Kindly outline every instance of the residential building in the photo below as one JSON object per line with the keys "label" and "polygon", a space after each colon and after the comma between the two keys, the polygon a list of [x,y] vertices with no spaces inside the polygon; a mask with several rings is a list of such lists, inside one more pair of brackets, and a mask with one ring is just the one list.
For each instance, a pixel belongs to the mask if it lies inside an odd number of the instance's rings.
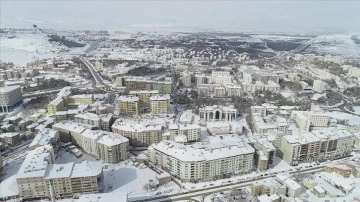
{"label": "residential building", "polygon": [[360,68],[354,67],[350,67],[352,68],[349,68],[348,72],[348,76],[353,77],[360,77]]}
{"label": "residential building", "polygon": [[110,114],[101,114],[100,116],[101,126],[101,130],[107,131],[111,131],[111,125],[112,125],[114,120],[113,119],[113,114],[109,113]]}
{"label": "residential building", "polygon": [[301,195],[302,191],[302,186],[290,177],[289,176],[281,175],[276,175],[276,180],[278,181],[287,187],[287,195],[290,197],[294,197],[292,198],[299,197]]}
{"label": "residential building", "polygon": [[327,84],[321,80],[314,80],[313,85],[313,90],[317,91],[317,92],[321,93],[327,89]]}
{"label": "residential building", "polygon": [[139,101],[139,97],[131,95],[127,96],[120,96],[118,99],[118,108],[122,111],[120,112],[124,114],[136,116],[139,115],[139,109],[138,105]]}
{"label": "residential building", "polygon": [[6,113],[15,110],[13,109],[21,105],[23,101],[23,93],[20,86],[7,86],[3,87],[0,87],[0,112]]}
{"label": "residential building", "polygon": [[92,126],[84,124],[73,122],[67,121],[63,121],[61,122],[55,123],[52,127],[52,129],[56,130],[59,132],[60,140],[63,142],[72,142],[76,145],[80,147],[82,143],[80,134],[87,129],[91,129],[93,127]]}
{"label": "residential building", "polygon": [[55,154],[57,153],[60,148],[60,141],[59,132],[56,130],[47,128],[43,128],[45,129],[39,131],[36,135],[32,142],[30,143],[29,148],[30,149],[32,150],[38,147],[44,146],[47,145],[51,145]]}
{"label": "residential building", "polygon": [[170,112],[170,95],[166,94],[162,95],[154,95],[150,97],[150,112],[153,114],[166,114]]}
{"label": "residential building", "polygon": [[82,112],[84,113],[80,113],[74,116],[74,120],[79,123],[81,123],[93,126],[100,130],[101,126],[101,119],[97,114],[86,112]]}
{"label": "residential building", "polygon": [[102,192],[103,182],[103,171],[102,164],[98,162],[90,162],[84,161],[78,164],[71,163],[65,164],[54,164],[55,157],[51,145],[45,145],[29,151],[16,176],[16,182],[19,190],[19,194],[23,199],[28,200],[42,198],[51,198],[53,193],[55,198],[71,197],[77,194],[98,193]]}
{"label": "residential building", "polygon": [[199,125],[195,124],[170,124],[169,127],[170,136],[170,140],[171,140],[175,141],[177,136],[184,136],[186,141],[184,142],[193,142],[200,141],[201,133],[201,128]]}
{"label": "residential building", "polygon": [[0,134],[0,140],[3,145],[7,145],[8,147],[12,147],[20,144],[21,142],[20,133],[16,132],[6,132],[8,133],[4,133]]}
{"label": "residential building", "polygon": [[131,123],[123,122],[123,121],[119,119],[117,120],[116,120],[112,126],[112,130],[113,132],[121,135],[129,139],[130,146],[146,147],[151,145],[152,144],[160,142],[162,139],[162,135],[163,131],[161,125],[147,125],[139,123]]}
{"label": "residential building", "polygon": [[244,142],[234,142],[221,139],[221,137],[215,136],[217,137],[202,143],[197,143],[190,145],[185,145],[170,141],[163,141],[157,144],[152,145],[148,149],[149,160],[154,164],[159,166],[183,182],[195,182],[220,179],[231,175],[251,172],[253,168],[254,149],[251,146]]}
{"label": "residential building", "polygon": [[81,95],[75,95],[69,96],[68,101],[69,99],[69,103],[83,104],[90,105],[94,103],[94,96],[91,94],[83,94]]}
{"label": "residential building", "polygon": [[345,178],[351,177],[350,176],[352,172],[352,169],[349,167],[345,165],[326,165],[325,168],[325,172],[333,173],[331,172],[333,172],[338,174],[344,177]]}
{"label": "residential building", "polygon": [[283,156],[283,160],[290,165],[297,165],[302,162],[324,161],[330,159],[335,159],[350,155],[354,143],[352,135],[348,131],[344,130],[314,130],[316,131],[283,136],[281,144],[281,151]]}

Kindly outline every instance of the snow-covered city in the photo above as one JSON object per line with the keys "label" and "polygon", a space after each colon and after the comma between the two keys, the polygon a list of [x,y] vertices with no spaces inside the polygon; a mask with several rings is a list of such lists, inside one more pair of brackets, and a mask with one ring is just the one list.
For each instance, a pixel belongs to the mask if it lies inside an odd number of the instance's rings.
{"label": "snow-covered city", "polygon": [[360,34],[347,32],[275,33],[254,32],[170,31],[163,32],[143,31],[112,31],[96,29],[58,29],[30,19],[28,27],[0,26],[0,201],[121,202],[174,201],[223,202],[277,202],[360,201]]}

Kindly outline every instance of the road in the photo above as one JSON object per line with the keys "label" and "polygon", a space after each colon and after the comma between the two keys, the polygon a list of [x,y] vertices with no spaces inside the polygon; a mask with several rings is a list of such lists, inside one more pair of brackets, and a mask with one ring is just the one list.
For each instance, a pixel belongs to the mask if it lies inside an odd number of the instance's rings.
{"label": "road", "polygon": [[64,89],[62,88],[58,89],[50,90],[40,91],[36,91],[31,93],[27,93],[22,96],[25,98],[30,97],[34,97],[40,95],[52,93],[57,93],[61,91],[61,89]]}
{"label": "road", "polygon": [[[132,200],[130,197],[129,201],[140,202],[164,202],[169,201],[188,200],[194,197],[200,196],[204,196],[223,191],[225,191],[233,189],[237,189],[249,186],[254,182],[263,180],[275,176],[275,174],[272,174],[268,176],[263,176],[256,179],[252,179],[238,182],[231,183],[224,185],[209,187],[204,188],[185,192],[182,192],[168,196],[164,195],[156,197],[150,197],[146,199],[140,200]],[[323,165],[321,166],[320,166],[309,168],[302,170],[297,170],[289,172],[291,174],[297,174],[317,172],[322,170],[325,166]]]}

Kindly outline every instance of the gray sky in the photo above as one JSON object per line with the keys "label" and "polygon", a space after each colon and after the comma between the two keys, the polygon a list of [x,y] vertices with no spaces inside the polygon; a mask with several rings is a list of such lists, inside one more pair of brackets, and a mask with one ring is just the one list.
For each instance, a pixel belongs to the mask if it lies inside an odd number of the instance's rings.
{"label": "gray sky", "polygon": [[179,0],[157,1],[152,0],[142,1],[135,0],[131,1],[88,1],[84,0],[72,1],[8,1],[0,0],[1,27],[12,27],[31,28],[34,23],[43,28],[68,29],[96,29],[133,31],[233,31],[240,32],[245,31],[274,32],[295,32],[299,33],[318,32],[360,32],[360,1],[316,1],[284,0],[276,1],[272,0],[264,1],[257,0],[249,1],[242,0],[224,1],[217,0],[209,1],[204,0],[190,1]]}

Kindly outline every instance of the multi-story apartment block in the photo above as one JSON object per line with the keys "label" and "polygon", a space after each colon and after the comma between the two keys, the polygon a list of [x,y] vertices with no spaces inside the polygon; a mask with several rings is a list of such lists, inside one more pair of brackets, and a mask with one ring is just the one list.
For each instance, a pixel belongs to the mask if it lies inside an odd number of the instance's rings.
{"label": "multi-story apartment block", "polygon": [[313,90],[317,91],[317,92],[321,93],[325,90],[327,89],[327,84],[321,80],[314,80],[313,85]]}
{"label": "multi-story apartment block", "polygon": [[303,132],[307,132],[310,130],[310,126],[317,127],[326,127],[329,125],[330,117],[330,116],[322,112],[316,111],[317,110],[313,110],[311,111],[293,111],[292,113],[292,117],[300,131]]}
{"label": "multi-story apartment block", "polygon": [[63,142],[73,142],[75,145],[80,146],[81,142],[81,138],[80,134],[87,129],[91,129],[92,127],[93,126],[78,123],[74,122],[66,121],[61,121],[63,122],[59,122],[53,125],[52,128],[53,129],[58,131],[60,136],[60,140]]}
{"label": "multi-story apartment block", "polygon": [[348,76],[353,77],[360,77],[360,68],[352,67],[350,68],[349,68],[348,72]]}
{"label": "multi-story apartment block", "polygon": [[54,153],[57,153],[60,148],[60,141],[59,132],[56,130],[47,128],[43,128],[45,129],[39,131],[29,146],[29,149],[35,149],[35,148],[47,145],[51,145],[53,148]]}
{"label": "multi-story apartment block", "polygon": [[121,135],[129,139],[130,143],[131,146],[135,146],[144,147],[150,146],[152,144],[160,142],[162,140],[162,136],[163,130],[161,125],[146,125],[135,123],[136,124],[123,122],[124,121],[117,119],[112,126],[112,130],[113,132]]}
{"label": "multi-story apartment block", "polygon": [[97,114],[86,112],[82,113],[80,113],[74,116],[74,120],[79,123],[81,123],[93,126],[100,130],[101,126],[101,119]]}
{"label": "multi-story apartment block", "polygon": [[75,95],[69,96],[68,101],[69,99],[69,103],[84,104],[90,105],[94,103],[94,96],[90,94],[84,94],[82,95]]}
{"label": "multi-story apartment block", "polygon": [[111,129],[111,125],[112,125],[114,120],[113,116],[114,115],[110,113],[108,114],[104,114],[100,115],[101,123],[101,130],[108,131],[112,130]]}
{"label": "multi-story apartment block", "polygon": [[165,114],[170,112],[170,96],[169,94],[165,94],[163,95],[155,95],[150,97],[150,112],[153,114]]}
{"label": "multi-story apartment block", "polygon": [[102,164],[97,162],[90,162],[84,161],[79,164],[70,163],[66,164],[54,164],[55,157],[51,145],[46,145],[44,146],[38,147],[33,150],[29,151],[25,159],[16,176],[16,180],[19,191],[19,195],[24,199],[49,198],[53,196],[57,198],[66,197],[71,197],[76,194],[93,193],[97,193],[102,192],[103,182],[103,171]]}
{"label": "multi-story apartment block", "polygon": [[57,96],[53,101],[48,104],[47,109],[48,110],[48,114],[53,115],[57,112],[66,110],[68,103],[69,103],[68,98],[68,97],[71,93],[71,87],[64,87],[57,95]]}
{"label": "multi-story apartment block", "polygon": [[187,143],[188,142],[193,142],[200,141],[201,133],[201,128],[199,125],[195,124],[188,124],[190,125],[184,124],[170,124],[169,126],[170,140],[176,141],[175,140],[177,136],[181,136],[185,137]]}
{"label": "multi-story apartment block", "polygon": [[6,145],[12,147],[17,145],[21,143],[20,133],[16,132],[6,132],[8,133],[4,133],[0,134],[0,140],[3,145]]}
{"label": "multi-story apartment block", "polygon": [[122,82],[121,83],[125,86],[127,91],[144,90],[157,90],[161,93],[166,93],[168,94],[172,93],[172,87],[173,83],[170,78],[165,77],[163,80],[151,80],[150,78],[146,77],[127,76],[122,78]]}
{"label": "multi-story apartment block", "polygon": [[119,97],[117,103],[118,101],[118,107],[121,111],[121,113],[135,116],[139,115],[139,106],[138,108],[139,101],[139,97],[132,95],[128,96],[121,96]]}
{"label": "multi-story apartment block", "polygon": [[160,94],[158,90],[137,90],[135,91],[130,91],[129,94],[132,95],[139,97],[139,105],[142,106],[144,105],[149,106],[150,104],[150,97],[156,95]]}
{"label": "multi-story apartment block", "polygon": [[13,111],[13,109],[21,105],[23,101],[23,94],[20,86],[6,86],[4,87],[0,87],[0,112],[4,112],[4,113]]}
{"label": "multi-story apartment block", "polygon": [[217,84],[226,85],[230,83],[231,83],[231,79],[230,72],[224,71],[212,71],[211,78],[211,82]]}
{"label": "multi-story apartment block", "polygon": [[243,91],[249,93],[254,93],[257,91],[262,91],[279,92],[280,90],[280,85],[272,81],[270,81],[266,84],[260,81],[256,81],[255,83],[251,83],[245,82],[242,83]]}
{"label": "multi-story apartment block", "polygon": [[220,121],[235,121],[236,119],[237,110],[232,105],[228,106],[212,105],[214,106],[207,106],[200,108],[199,109],[200,120],[203,121],[209,122]]}
{"label": "multi-story apartment block", "polygon": [[264,106],[251,106],[251,112],[253,116],[257,114],[258,115],[259,115],[263,118],[265,118],[267,113],[266,107]]}
{"label": "multi-story apartment block", "polygon": [[254,146],[255,150],[256,148],[255,159],[257,169],[262,171],[268,169],[273,165],[275,157],[276,149],[273,145],[273,144],[268,141],[267,139],[263,138],[259,138],[255,141]]}
{"label": "multi-story apartment block", "polygon": [[148,148],[148,153],[150,161],[156,165],[158,165],[183,182],[194,182],[219,179],[232,175],[250,172],[253,168],[254,149],[251,146],[244,142],[240,143],[239,142],[233,143],[222,140],[220,136],[215,136],[215,138],[206,142],[189,145],[185,145],[173,142],[174,141],[163,141],[155,145],[153,145]]}
{"label": "multi-story apartment block", "polygon": [[350,155],[354,143],[352,135],[348,131],[344,130],[318,130],[310,132],[290,135],[283,136],[281,144],[281,150],[283,157],[284,161],[291,165],[297,165],[302,162],[323,161],[329,159],[335,159]]}
{"label": "multi-story apartment block", "polygon": [[192,82],[191,81],[191,74],[190,74],[187,72],[182,72],[181,75],[180,80],[181,78],[181,82],[184,86],[185,87],[191,87]]}
{"label": "multi-story apartment block", "polygon": [[242,95],[241,94],[241,86],[236,84],[229,84],[225,86],[227,95],[227,97],[238,96]]}
{"label": "multi-story apartment block", "polygon": [[105,162],[106,163],[117,163],[121,161],[123,161],[129,158],[129,140],[126,138],[114,133],[107,132],[98,140],[97,144],[99,155],[98,153],[99,158]]}

